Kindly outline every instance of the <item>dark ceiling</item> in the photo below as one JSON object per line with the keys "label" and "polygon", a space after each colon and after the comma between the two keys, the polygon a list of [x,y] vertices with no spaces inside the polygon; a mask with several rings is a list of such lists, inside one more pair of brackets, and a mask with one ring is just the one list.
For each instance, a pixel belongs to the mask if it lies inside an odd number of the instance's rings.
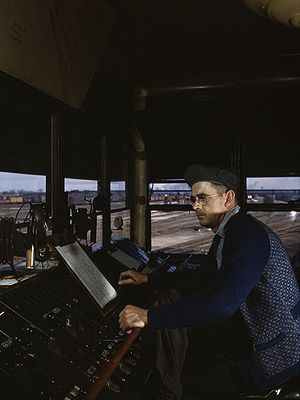
{"label": "dark ceiling", "polygon": [[[134,1],[113,2],[116,12],[122,16],[123,28],[127,35],[121,33],[113,38],[103,59],[101,77],[107,76],[106,85],[113,81],[113,89],[125,93],[127,83],[129,92],[136,87],[145,89],[141,109],[135,113],[134,118],[145,140],[150,160],[150,176],[155,177],[181,177],[184,166],[191,162],[230,164],[236,144],[242,142],[262,142],[264,157],[256,157],[255,146],[250,146],[247,155],[247,168],[257,174],[260,170],[269,173],[288,173],[300,168],[298,160],[299,142],[297,115],[300,105],[298,100],[300,64],[300,31],[259,16],[250,11],[241,0],[196,1],[192,0],[176,1],[162,0],[158,2]],[[113,64],[120,68],[119,74],[114,70],[110,80],[109,67]],[[116,75],[121,77],[117,88]]]}
{"label": "dark ceiling", "polygon": [[[116,23],[103,53],[80,110],[81,113],[90,108],[97,108],[99,104],[108,106],[115,105],[128,99],[136,87],[154,83],[179,82],[186,81],[200,83],[206,80],[211,82],[229,79],[294,75],[299,73],[300,61],[300,30],[288,27],[255,14],[248,9],[242,0],[215,0],[211,1],[191,0],[161,0],[157,1],[141,0],[107,0],[116,15]],[[5,91],[5,87],[0,98],[19,102],[15,90]],[[59,104],[49,100],[48,107]],[[10,85],[14,85],[14,80],[10,77]],[[43,106],[43,101],[39,98],[39,106]],[[33,93],[38,97],[39,92]],[[19,100],[21,104],[23,95]]]}
{"label": "dark ceiling", "polygon": [[125,1],[111,0],[110,4],[118,16],[118,23],[110,42],[102,59],[99,70],[100,80],[111,86],[112,90],[117,88],[121,90],[123,85],[137,85],[152,81],[181,80],[185,78],[199,80],[207,76],[219,79],[222,75],[235,77],[240,75],[245,76],[273,74],[293,74],[299,72],[300,38],[300,31],[280,24],[255,14],[248,9],[242,0],[215,0],[211,1],[191,0],[162,0],[158,1],[130,0]]}
{"label": "dark ceiling", "polygon": [[[277,139],[275,135],[284,138],[285,145],[293,139],[299,144],[297,129],[298,98],[300,75],[300,31],[256,15],[247,8],[242,0],[151,0],[107,0],[116,15],[116,24],[82,104],[77,111],[9,77],[0,77],[3,86],[1,100],[4,109],[11,107],[44,112],[62,110],[68,115],[69,125],[66,135],[72,166],[79,165],[83,171],[84,159],[89,160],[87,169],[96,167],[90,165],[91,154],[96,157],[95,149],[90,148],[94,139],[104,127],[110,126],[109,131],[113,145],[121,147],[131,128],[131,121],[135,121],[146,143],[150,160],[150,175],[158,177],[178,177],[188,162],[215,162],[229,164],[234,146],[245,137],[250,141],[263,139],[271,153]],[[282,155],[287,172],[297,169],[289,165],[290,151],[288,146]],[[140,93],[144,88],[143,107],[134,108],[136,93]],[[273,160],[269,170],[277,163]],[[48,129],[48,120],[43,126]]]}

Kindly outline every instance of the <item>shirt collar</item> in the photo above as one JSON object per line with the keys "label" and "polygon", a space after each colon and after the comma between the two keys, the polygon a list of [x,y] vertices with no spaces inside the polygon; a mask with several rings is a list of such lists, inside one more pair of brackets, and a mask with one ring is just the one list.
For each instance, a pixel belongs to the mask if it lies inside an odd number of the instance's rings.
{"label": "shirt collar", "polygon": [[237,205],[234,207],[227,213],[226,214],[221,223],[216,233],[216,235],[218,235],[223,238],[224,238],[225,234],[225,227],[230,218],[235,215],[235,214],[239,212],[241,206]]}

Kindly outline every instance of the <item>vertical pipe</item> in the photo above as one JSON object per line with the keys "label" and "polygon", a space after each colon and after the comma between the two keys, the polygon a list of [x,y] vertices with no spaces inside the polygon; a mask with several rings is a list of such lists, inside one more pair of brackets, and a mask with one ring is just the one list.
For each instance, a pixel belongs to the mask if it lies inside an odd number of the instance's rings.
{"label": "vertical pipe", "polygon": [[110,176],[108,167],[107,152],[107,139],[105,135],[103,135],[100,140],[101,166],[100,177],[101,175],[100,184],[100,192],[102,200],[103,209],[102,210],[102,245],[105,250],[109,249],[111,245],[111,220],[110,189]]}
{"label": "vertical pipe", "polygon": [[56,114],[51,114],[51,151],[50,174],[50,184],[51,188],[50,193],[50,206],[52,218],[52,222],[53,226],[52,231],[54,233],[62,233],[64,228],[64,200],[64,184],[63,177],[61,171],[61,134],[60,130],[61,126],[61,120],[60,115]]}
{"label": "vertical pipe", "polygon": [[247,199],[246,190],[247,192],[246,183],[246,175],[244,157],[245,147],[241,140],[242,139],[236,139],[233,153],[231,166],[235,173],[238,175],[240,183],[240,196],[239,203],[243,212],[246,208],[246,203]]}
{"label": "vertical pipe", "polygon": [[147,170],[147,162],[145,152],[145,145],[139,132],[135,126],[133,132],[133,166],[132,187],[134,195],[131,217],[132,235],[132,239],[140,245],[148,249],[152,245],[149,244],[150,238],[147,229],[150,226],[148,212],[148,193]]}
{"label": "vertical pipe", "polygon": [[246,212],[247,208],[247,180],[246,159],[246,148],[245,143],[241,142],[239,147],[240,163],[240,170],[241,190],[240,197],[241,195],[240,203],[242,211]]}

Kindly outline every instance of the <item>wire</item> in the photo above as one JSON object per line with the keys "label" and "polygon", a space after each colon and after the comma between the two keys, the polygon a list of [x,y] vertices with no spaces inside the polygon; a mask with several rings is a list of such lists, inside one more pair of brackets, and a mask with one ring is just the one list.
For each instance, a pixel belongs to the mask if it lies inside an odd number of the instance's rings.
{"label": "wire", "polygon": [[[23,203],[19,208],[16,214],[14,222],[16,223],[17,219],[18,216],[21,210],[25,204],[30,204],[30,202],[23,202]],[[31,211],[29,211],[26,216],[23,222],[25,222],[27,217],[30,212]]]}

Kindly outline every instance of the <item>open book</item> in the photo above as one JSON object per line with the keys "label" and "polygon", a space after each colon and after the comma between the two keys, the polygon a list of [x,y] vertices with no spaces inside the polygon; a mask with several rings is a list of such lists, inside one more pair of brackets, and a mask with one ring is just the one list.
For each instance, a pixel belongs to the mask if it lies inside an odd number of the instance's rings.
{"label": "open book", "polygon": [[114,288],[96,266],[78,243],[76,242],[62,246],[55,246],[56,249],[63,259],[68,267],[85,287],[91,296],[101,308],[102,310],[113,300],[117,297],[117,292]]}

